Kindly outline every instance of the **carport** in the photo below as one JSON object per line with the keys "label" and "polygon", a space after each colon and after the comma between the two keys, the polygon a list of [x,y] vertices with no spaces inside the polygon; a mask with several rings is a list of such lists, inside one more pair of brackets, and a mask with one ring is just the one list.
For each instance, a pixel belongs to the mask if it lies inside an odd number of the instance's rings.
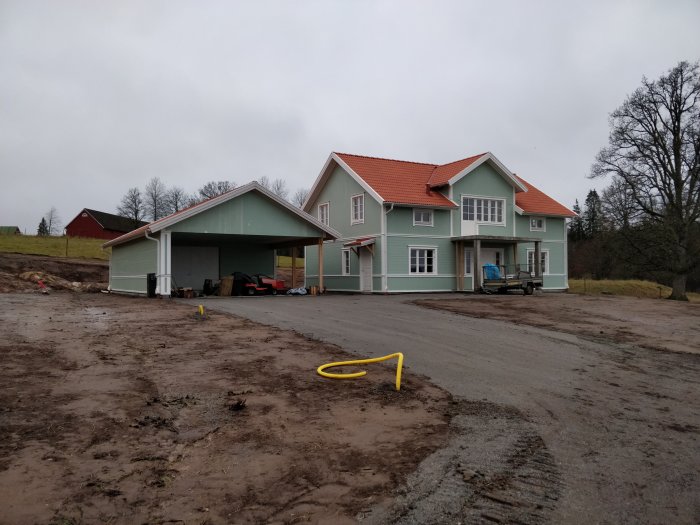
{"label": "carport", "polygon": [[149,224],[108,242],[103,247],[111,247],[109,287],[111,291],[146,294],[148,274],[155,274],[157,295],[169,296],[174,286],[201,290],[205,279],[217,280],[234,272],[275,274],[275,249],[292,248],[294,254],[304,246],[319,245],[319,275],[323,275],[323,241],[337,239],[340,234],[313,217],[280,198],[256,182],[245,185]]}

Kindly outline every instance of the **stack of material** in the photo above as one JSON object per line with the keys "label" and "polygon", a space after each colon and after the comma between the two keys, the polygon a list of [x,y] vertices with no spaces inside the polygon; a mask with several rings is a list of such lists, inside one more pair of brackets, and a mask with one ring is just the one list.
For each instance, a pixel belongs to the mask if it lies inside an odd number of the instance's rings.
{"label": "stack of material", "polygon": [[227,277],[222,277],[219,289],[218,296],[230,296],[232,292],[233,284],[233,276],[225,276]]}

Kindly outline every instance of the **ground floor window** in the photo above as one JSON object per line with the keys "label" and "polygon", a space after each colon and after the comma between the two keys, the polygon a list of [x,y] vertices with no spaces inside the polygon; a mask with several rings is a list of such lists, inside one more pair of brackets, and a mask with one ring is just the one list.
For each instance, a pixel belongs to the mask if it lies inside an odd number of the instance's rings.
{"label": "ground floor window", "polygon": [[465,249],[464,253],[465,267],[464,269],[465,275],[469,276],[472,275],[473,259],[473,253],[472,249]]}
{"label": "ground floor window", "polygon": [[350,255],[351,251],[349,250],[342,250],[341,263],[341,270],[342,275],[350,275]]}
{"label": "ground floor window", "polygon": [[[540,255],[540,262],[542,274],[549,274],[549,254],[548,250],[541,250]],[[527,250],[528,269],[531,273],[535,271],[535,250]]]}
{"label": "ground floor window", "polygon": [[437,249],[433,248],[415,247],[409,247],[409,274],[436,274],[436,265]]}

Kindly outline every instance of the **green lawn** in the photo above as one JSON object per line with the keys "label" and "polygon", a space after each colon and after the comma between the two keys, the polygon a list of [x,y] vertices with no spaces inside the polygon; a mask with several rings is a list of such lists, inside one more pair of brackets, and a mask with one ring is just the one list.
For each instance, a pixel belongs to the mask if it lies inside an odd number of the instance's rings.
{"label": "green lawn", "polygon": [[[595,295],[600,294],[620,295],[627,296],[651,298],[667,298],[671,292],[671,288],[654,282],[638,280],[604,280],[582,279],[569,279],[569,292],[574,293]],[[688,296],[691,302],[700,302],[700,294],[688,292]]]}
{"label": "green lawn", "polygon": [[0,252],[20,253],[61,257],[98,259],[109,260],[110,249],[103,251],[100,246],[106,241],[102,239],[98,239],[67,237],[35,236],[20,235],[0,235]]}

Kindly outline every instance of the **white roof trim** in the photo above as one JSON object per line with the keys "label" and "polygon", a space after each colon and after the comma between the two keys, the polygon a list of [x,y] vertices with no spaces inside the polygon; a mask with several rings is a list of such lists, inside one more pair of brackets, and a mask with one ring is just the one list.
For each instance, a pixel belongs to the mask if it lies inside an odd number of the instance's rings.
{"label": "white roof trim", "polygon": [[315,201],[322,187],[325,183],[329,175],[327,172],[330,168],[331,163],[334,162],[342,168],[362,187],[364,191],[375,199],[378,203],[383,204],[385,201],[378,193],[340,158],[336,153],[332,152],[328,158],[312,187],[307,198],[302,207],[303,210],[308,212],[307,208],[309,204]]}
{"label": "white roof trim", "polygon": [[499,161],[491,152],[487,152],[478,159],[456,175],[449,179],[448,184],[453,185],[485,162],[491,162],[508,182],[518,190],[525,192],[528,192],[527,187],[516,178],[514,174]]}
{"label": "white roof trim", "polygon": [[524,214],[524,210],[520,207],[516,205],[514,206],[514,210],[517,214],[522,215]]}
{"label": "white roof trim", "polygon": [[[150,224],[144,232],[155,233],[170,227],[180,222],[249,192],[255,190],[261,193],[304,220],[312,224],[330,236],[336,239],[341,237],[340,233],[328,226],[322,223],[316,218],[308,214],[275,194],[255,181],[253,181],[228,192],[208,200],[192,207],[182,212],[173,214]],[[120,242],[121,237],[108,242],[103,245],[105,247],[111,246],[137,238],[142,235],[126,238]]]}

